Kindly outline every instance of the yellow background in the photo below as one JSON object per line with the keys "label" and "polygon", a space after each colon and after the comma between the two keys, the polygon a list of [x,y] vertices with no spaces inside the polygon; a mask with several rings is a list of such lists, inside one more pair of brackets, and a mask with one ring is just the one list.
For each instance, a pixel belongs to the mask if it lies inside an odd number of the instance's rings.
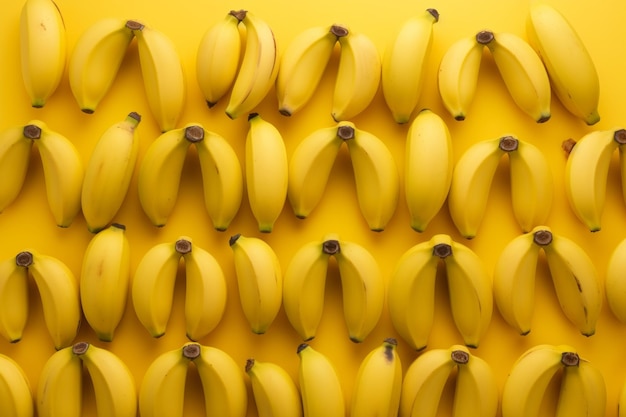
{"label": "yellow background", "polygon": [[[567,138],[577,139],[591,130],[623,126],[626,89],[626,39],[622,28],[626,13],[626,4],[620,0],[581,1],[545,0],[569,18],[588,48],[596,64],[601,83],[600,122],[591,128],[567,113],[553,95],[552,120],[540,126],[520,111],[510,98],[487,50],[484,57],[477,92],[466,121],[456,123],[446,114],[436,90],[437,65],[447,47],[461,36],[470,36],[483,29],[512,32],[525,38],[525,18],[530,4],[526,1],[474,0],[399,1],[395,0],[291,1],[112,0],[100,1],[56,0],[66,23],[69,54],[81,33],[100,18],[111,16],[142,20],[170,36],[179,49],[187,77],[188,97],[179,125],[197,122],[227,138],[242,160],[247,127],[245,116],[233,121],[224,116],[225,100],[209,111],[202,98],[196,82],[195,53],[202,34],[231,9],[248,9],[269,22],[282,49],[305,27],[340,23],[370,36],[382,52],[398,26],[411,15],[429,7],[438,9],[441,18],[434,28],[434,44],[420,106],[430,108],[447,120],[453,139],[455,160],[474,142],[511,133],[542,148],[550,161],[555,181],[555,199],[547,227],[578,242],[593,259],[602,278],[611,251],[626,235],[626,207],[622,198],[616,156],[611,167],[602,231],[592,235],[574,216],[567,203],[563,189],[564,156],[560,143]],[[262,237],[276,250],[284,270],[297,248],[332,231],[369,249],[379,262],[386,280],[403,251],[437,233],[446,233],[475,251],[491,271],[504,245],[520,233],[511,210],[508,171],[504,160],[497,172],[483,224],[474,240],[466,241],[455,231],[445,206],[422,235],[410,229],[405,201],[401,195],[395,215],[383,233],[369,232],[358,208],[349,157],[343,151],[336,163],[323,200],[307,220],[297,220],[287,202],[272,234],[259,234],[246,198],[228,232],[214,232],[203,205],[199,164],[191,152],[186,162],[178,202],[168,224],[159,230],[150,224],[138,203],[136,176],[124,205],[115,220],[126,225],[131,247],[133,272],[144,253],[155,244],[186,235],[217,257],[228,279],[229,302],[221,325],[200,343],[224,349],[243,367],[248,357],[281,364],[297,379],[297,346],[301,342],[282,311],[266,335],[251,334],[240,307],[228,238],[235,233]],[[130,48],[114,86],[92,116],[81,113],[70,92],[67,76],[43,109],[33,109],[23,87],[19,63],[19,26],[20,0],[4,1],[0,18],[0,48],[3,62],[0,80],[0,129],[40,119],[75,142],[86,163],[97,139],[104,130],[133,110],[141,114],[139,164],[148,145],[160,134],[145,99],[135,42]],[[587,338],[579,334],[560,312],[544,261],[538,267],[534,320],[531,333],[523,338],[505,324],[495,308],[491,325],[475,353],[494,368],[500,390],[514,361],[528,348],[540,343],[570,344],[603,372],[608,390],[607,416],[617,416],[617,398],[626,376],[626,367],[621,360],[626,342],[626,326],[615,320],[605,302],[596,335]],[[9,258],[29,247],[60,258],[79,276],[84,249],[92,236],[80,215],[68,230],[56,227],[47,206],[40,161],[34,151],[27,180],[18,199],[0,215],[0,257]],[[146,367],[161,353],[185,344],[183,308],[184,278],[181,273],[177,285],[173,312],[165,337],[152,339],[136,318],[129,298],[126,313],[112,343],[99,342],[85,320],[75,341],[87,341],[114,351],[131,369],[139,388]],[[361,344],[349,342],[343,320],[337,271],[331,267],[328,279],[326,305],[319,331],[311,346],[327,355],[338,369],[348,403],[360,360],[386,337],[397,337],[386,310],[374,332]],[[338,62],[336,54],[312,102],[289,119],[279,115],[273,90],[256,110],[282,132],[289,155],[304,136],[316,129],[334,125],[330,115],[332,88]],[[13,345],[0,339],[0,352],[14,358],[25,370],[34,391],[41,368],[54,349],[43,323],[40,301],[33,285],[31,313],[22,341]],[[395,125],[379,91],[370,108],[352,120],[359,128],[376,134],[389,146],[402,173],[404,144],[408,125]],[[437,308],[429,348],[444,348],[462,341],[452,322],[443,278],[437,286]],[[186,397],[186,416],[204,415],[198,376],[191,370]],[[404,370],[419,355],[400,340],[398,347]],[[85,416],[95,415],[92,390],[85,389]],[[450,415],[451,388],[446,389],[440,415]],[[257,415],[250,390],[248,416]]]}

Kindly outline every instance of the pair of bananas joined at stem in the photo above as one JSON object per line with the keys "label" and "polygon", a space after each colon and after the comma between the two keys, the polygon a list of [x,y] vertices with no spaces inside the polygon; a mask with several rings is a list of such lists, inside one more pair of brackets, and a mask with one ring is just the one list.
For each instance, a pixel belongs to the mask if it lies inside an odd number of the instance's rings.
{"label": "pair of bananas joined at stem", "polygon": [[2,404],[2,411],[8,416],[12,416],[33,417],[35,408],[29,379],[21,366],[15,360],[8,356],[0,354],[0,404]]}

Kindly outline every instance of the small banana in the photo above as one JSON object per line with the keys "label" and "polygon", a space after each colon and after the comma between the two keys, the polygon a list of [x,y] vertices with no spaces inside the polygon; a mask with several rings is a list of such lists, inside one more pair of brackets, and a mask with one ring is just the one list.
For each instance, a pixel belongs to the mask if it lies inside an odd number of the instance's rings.
{"label": "small banana", "polygon": [[14,126],[0,131],[0,177],[11,180],[0,181],[0,214],[16,200],[21,191],[28,172],[33,141],[28,139],[24,135],[24,126]]}
{"label": "small banana", "polygon": [[481,31],[476,36],[478,42],[487,46],[491,53],[500,74],[513,100],[520,109],[538,123],[543,123],[549,120],[551,116],[550,108],[551,94],[550,82],[545,68],[540,58],[534,50],[525,40],[514,34],[506,32],[494,33],[490,31]]}
{"label": "small banana", "polygon": [[484,45],[478,42],[475,36],[461,38],[448,47],[440,61],[437,78],[439,94],[446,109],[456,121],[461,121],[465,120],[475,95],[483,53]]}
{"label": "small banana", "polygon": [[404,173],[404,185],[405,197],[409,212],[411,227],[418,232],[423,232],[431,221],[440,210],[446,200],[452,179],[454,162],[451,136],[447,126],[443,119],[431,110],[425,109],[420,111],[411,124],[407,134]]}
{"label": "small banana", "polygon": [[265,97],[274,84],[277,77],[280,62],[276,39],[272,30],[268,23],[251,12],[243,11],[235,12],[242,17],[240,19],[246,30],[245,50],[239,71],[234,82],[228,104],[225,111],[228,117],[235,119],[242,115],[251,112]]}
{"label": "small banana", "polygon": [[335,367],[327,356],[311,347],[309,344],[304,343],[298,346],[297,353],[300,360],[298,370],[298,378],[303,404],[304,416],[309,417],[344,417],[346,413],[346,405],[340,379]]}
{"label": "small banana", "polygon": [[29,297],[28,274],[27,269],[17,265],[15,256],[0,261],[0,333],[9,343],[17,343],[22,339],[23,333],[28,320],[29,310]]}
{"label": "small banana", "polygon": [[66,30],[61,12],[57,4],[52,0],[26,0],[21,10],[19,27],[21,70],[24,83],[27,93],[30,98],[32,106],[38,108],[43,107],[48,99],[56,90],[63,76],[66,65],[67,55],[67,49]]}
{"label": "small banana", "polygon": [[609,307],[614,316],[622,323],[626,323],[626,303],[624,302],[626,295],[626,280],[624,277],[624,271],[626,271],[626,239],[622,239],[614,248],[611,252],[606,269],[605,282],[605,293]]}
{"label": "small banana", "polygon": [[121,321],[126,309],[127,296],[130,283],[130,249],[125,226],[114,222],[112,225],[93,236],[85,251],[83,259],[79,287],[82,310],[85,318],[100,340],[109,342],[113,340],[114,332]]}
{"label": "small banana", "polygon": [[95,233],[107,227],[118,212],[126,197],[135,168],[139,147],[139,137],[136,129],[141,120],[141,116],[132,111],[123,121],[114,124],[105,130],[93,150],[86,166],[81,195],[81,205],[83,214],[89,230]]}
{"label": "small banana", "polygon": [[130,20],[126,24],[137,39],[137,46],[146,95],[150,109],[161,131],[165,132],[175,128],[183,110],[186,98],[186,80],[180,57],[175,45],[169,37],[160,31],[136,21]]}
{"label": "small banana", "polygon": [[461,360],[458,363],[458,371],[456,381],[453,406],[453,417],[462,417],[467,415],[468,410],[473,410],[473,415],[484,417],[495,417],[498,411],[499,399],[499,390],[495,375],[490,365],[486,361],[479,357],[469,354],[467,361]]}
{"label": "small banana", "polygon": [[94,113],[97,107],[107,94],[116,78],[134,34],[126,25],[127,20],[119,18],[103,18],[86,29],[79,37],[74,46],[68,65],[68,72],[69,84],[73,95],[80,109],[87,114]]}
{"label": "small banana", "polygon": [[278,102],[278,108],[280,113],[286,116],[290,116],[306,105],[314,94],[319,84],[331,58],[338,38],[346,35],[348,30],[338,25],[317,26],[306,29],[294,37],[286,48],[280,59],[280,64],[275,86]]}
{"label": "small banana", "polygon": [[36,401],[36,409],[38,417],[82,417],[83,389],[83,372],[81,362],[78,356],[73,353],[73,346],[69,345],[53,353],[46,361],[41,369],[35,395]]}
{"label": "small banana", "polygon": [[445,267],[449,290],[450,304],[454,322],[466,345],[472,347],[477,347],[482,336],[490,323],[493,306],[492,297],[491,278],[480,258],[469,248],[451,239],[449,235],[439,234],[434,236],[428,241],[417,244],[405,252],[397,262],[389,282],[387,295],[390,315],[394,327],[405,341],[414,349],[419,350],[426,348],[429,334],[433,324],[435,283],[438,265],[441,259]]}
{"label": "small banana", "polygon": [[601,215],[604,207],[606,196],[606,189],[610,163],[616,148],[620,148],[620,164],[626,159],[622,157],[622,149],[626,143],[626,129],[614,128],[615,129],[598,130],[587,133],[575,143],[567,158],[564,181],[566,195],[571,208],[580,221],[592,232],[601,231]]}
{"label": "small banana", "polygon": [[269,328],[276,317],[282,304],[283,279],[281,266],[279,260],[271,246],[259,238],[235,234],[229,240],[229,245],[233,252],[235,271],[237,278],[241,306],[245,316],[254,334],[264,334]]}
{"label": "small banana", "polygon": [[338,122],[352,119],[366,109],[372,101],[378,90],[380,84],[382,67],[380,54],[376,46],[368,36],[362,33],[357,33],[345,29],[349,32],[344,36],[339,37],[340,50],[339,65],[335,82],[331,114],[334,120]]}
{"label": "small banana", "polygon": [[606,385],[602,373],[588,361],[580,358],[577,366],[568,366],[564,367],[555,416],[558,417],[601,417],[606,415],[607,394],[606,389]]}
{"label": "small banana", "polygon": [[272,362],[262,362],[251,358],[247,360],[245,370],[250,380],[253,395],[259,417],[299,417],[303,416],[302,402],[299,390],[294,381],[284,368]]}
{"label": "small banana", "polygon": [[268,233],[272,231],[275,223],[282,211],[286,201],[288,182],[288,156],[282,136],[276,127],[256,113],[252,113],[248,116],[249,128],[245,143],[245,167],[246,189],[251,210],[261,232]]}
{"label": "small banana", "polygon": [[435,9],[429,8],[423,12],[408,19],[401,26],[387,47],[383,56],[381,86],[386,103],[390,110],[394,119],[398,123],[407,123],[418,104],[428,65],[432,48],[433,38],[433,25],[439,21],[439,12]]}
{"label": "small banana", "polygon": [[241,36],[239,30],[239,25],[243,17],[241,12],[230,11],[223,19],[209,27],[201,38],[196,55],[196,73],[198,85],[210,109],[226,94],[233,84],[237,74],[241,52]]}
{"label": "small banana", "polygon": [[494,273],[494,296],[499,310],[505,320],[521,334],[526,334],[530,331],[534,300],[534,281],[540,248],[544,251],[559,303],[565,315],[584,336],[594,335],[601,308],[601,292],[598,274],[592,261],[582,248],[570,239],[554,234],[547,226],[537,226],[532,232],[515,237],[504,249],[497,261]]}
{"label": "small banana", "polygon": [[595,65],[587,49],[576,31],[569,21],[557,9],[544,3],[531,4],[526,26],[526,31],[530,43],[538,53],[546,68],[553,90],[560,101],[569,112],[581,119],[588,125],[593,125],[599,121],[598,105],[600,92],[599,79]]}
{"label": "small banana", "polygon": [[350,415],[355,416],[384,416],[393,417],[398,415],[402,383],[402,369],[401,360],[397,352],[397,340],[389,337],[379,346],[371,351],[362,361],[358,370],[352,397]]}
{"label": "small banana", "polygon": [[186,275],[185,309],[186,335],[190,340],[197,340],[209,334],[219,323],[223,314],[227,299],[225,278],[220,265],[210,253],[194,244],[189,237],[182,236],[175,241],[157,244],[147,251],[141,259],[134,274],[131,286],[131,294],[134,308],[139,320],[152,336],[156,338],[164,336],[172,307],[174,287],[180,260],[184,258]]}
{"label": "small banana", "polygon": [[0,354],[0,404],[2,404],[2,416],[34,417],[34,401],[28,378],[20,365],[8,356]]}
{"label": "small banana", "polygon": [[314,338],[323,311],[325,282],[330,256],[334,256],[337,262],[342,285],[344,317],[350,338],[353,342],[362,342],[377,324],[382,312],[384,297],[384,282],[376,259],[363,247],[355,243],[341,240],[335,235],[326,235],[323,240],[307,243],[296,252],[285,271],[283,286],[283,305],[289,321],[303,340],[307,341]]}

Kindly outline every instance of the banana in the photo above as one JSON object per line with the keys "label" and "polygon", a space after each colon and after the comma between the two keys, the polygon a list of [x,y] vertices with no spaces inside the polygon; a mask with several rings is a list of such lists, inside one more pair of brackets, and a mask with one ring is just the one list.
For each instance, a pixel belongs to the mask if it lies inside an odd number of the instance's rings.
{"label": "banana", "polygon": [[381,86],[386,103],[390,110],[395,121],[402,124],[408,122],[419,101],[432,48],[433,38],[433,25],[439,21],[439,14],[437,10],[430,8],[419,14],[411,17],[404,22],[388,45],[383,56]]}
{"label": "banana", "polygon": [[130,20],[126,24],[137,39],[137,46],[146,95],[150,109],[161,131],[165,132],[175,128],[184,108],[186,97],[186,80],[180,57],[175,45],[169,37],[160,31],[136,21]]}
{"label": "banana", "polygon": [[116,78],[134,35],[132,31],[126,26],[127,20],[119,18],[104,18],[99,20],[85,30],[79,37],[74,46],[68,65],[68,78],[71,91],[80,109],[87,114],[92,114],[107,94]]}
{"label": "banana", "polygon": [[447,198],[451,182],[454,163],[451,135],[444,120],[431,110],[425,109],[419,112],[411,124],[407,134],[404,173],[404,185],[405,197],[409,212],[411,228],[419,232],[423,232],[431,221],[440,210]]}
{"label": "banana", "polygon": [[81,362],[78,356],[73,353],[73,346],[69,345],[55,352],[47,359],[40,372],[36,392],[36,409],[38,417],[82,417],[83,388],[83,374]]}
{"label": "banana", "polygon": [[580,417],[584,416],[597,417],[605,416],[607,399],[606,386],[602,375],[599,370],[586,360],[579,358],[578,366],[567,366],[564,368],[555,417]]}
{"label": "banana", "polygon": [[468,354],[468,361],[458,360],[458,371],[456,381],[453,405],[453,417],[461,417],[467,415],[468,410],[473,410],[474,416],[495,417],[498,411],[499,399],[499,390],[495,375],[490,365],[483,359],[474,355]]}
{"label": "banana", "polygon": [[229,238],[229,245],[233,252],[235,271],[237,278],[241,306],[247,320],[254,334],[264,334],[270,327],[277,315],[282,304],[283,282],[282,270],[279,260],[271,246],[259,238],[244,236],[237,234]]}
{"label": "banana", "polygon": [[353,118],[365,110],[372,101],[378,90],[381,78],[382,67],[380,54],[376,46],[368,36],[362,33],[356,33],[347,29],[348,34],[339,37],[340,51],[339,63],[334,88],[331,115],[336,122],[345,121]]}
{"label": "banana", "polygon": [[339,37],[347,35],[347,30],[338,24],[329,26],[317,26],[306,29],[294,37],[286,48],[280,59],[280,64],[275,86],[279,112],[285,116],[290,116],[299,110],[307,104],[317,89],[330,60]]}
{"label": "banana", "polygon": [[164,336],[172,307],[174,286],[180,261],[184,257],[187,284],[185,298],[185,316],[187,337],[193,340],[198,340],[212,331],[220,321],[224,311],[227,297],[225,279],[223,272],[219,264],[210,253],[194,244],[189,237],[181,236],[176,241],[157,244],[147,251],[141,259],[134,274],[131,286],[131,294],[134,308],[139,320],[152,336],[156,338]]}
{"label": "banana", "polygon": [[605,293],[609,308],[615,317],[622,323],[626,323],[626,305],[623,301],[626,294],[626,281],[624,278],[624,273],[626,266],[626,238],[617,244],[610,254],[606,270],[605,279]]}
{"label": "banana", "polygon": [[139,137],[136,129],[141,120],[141,116],[132,111],[123,121],[114,124],[105,130],[93,150],[86,166],[81,195],[81,205],[83,214],[89,230],[95,233],[107,227],[118,212],[126,197],[135,168],[139,146]]}
{"label": "banana", "polygon": [[69,227],[82,207],[80,201],[84,172],[84,168],[81,156],[73,143],[64,136],[50,129],[43,121],[33,120],[24,127],[24,136],[33,140],[39,152],[43,168],[47,200],[55,222],[60,227]]}
{"label": "banana", "polygon": [[101,416],[134,417],[137,413],[137,396],[134,378],[126,364],[115,354],[107,350],[85,342],[78,342],[72,346],[72,353],[78,357],[89,374],[94,390],[97,415]]}
{"label": "banana", "polygon": [[604,130],[598,130],[587,133],[577,141],[567,157],[564,180],[567,199],[574,213],[578,218],[591,232],[601,231],[601,217],[606,197],[606,186],[611,158],[616,148],[620,148],[620,158],[622,154],[621,149],[626,142],[626,129],[615,128]]}
{"label": "banana", "polygon": [[288,182],[288,157],[284,142],[281,134],[275,126],[261,117],[258,113],[252,113],[248,116],[249,128],[245,143],[245,165],[246,189],[251,210],[261,232],[268,233],[272,231],[274,224],[281,213],[286,201]]}
{"label": "banana", "polygon": [[28,172],[33,141],[24,137],[24,126],[14,126],[0,131],[0,177],[10,179],[0,182],[0,214],[16,200],[21,191]]}
{"label": "banana", "polygon": [[303,340],[307,341],[314,338],[323,311],[325,282],[330,256],[334,256],[337,262],[342,285],[344,317],[350,339],[354,342],[362,342],[376,325],[382,313],[384,298],[384,283],[377,261],[365,248],[355,243],[341,240],[335,235],[327,235],[322,240],[307,243],[296,252],[285,271],[283,286],[283,305],[289,321]]}
{"label": "banana", "polygon": [[239,30],[239,24],[243,17],[240,12],[230,11],[223,19],[209,27],[201,38],[196,55],[196,75],[199,88],[204,97],[209,108],[213,107],[230,89],[236,77],[241,53],[241,38]]}
{"label": "banana", "polygon": [[599,79],[595,65],[587,49],[576,31],[569,21],[557,10],[547,4],[537,3],[531,5],[526,24],[526,32],[530,43],[535,49],[542,60],[549,76],[552,88],[562,104],[570,113],[584,121],[588,125],[593,125],[599,121],[598,105],[600,92]]}
{"label": "banana", "polygon": [[514,34],[506,32],[496,33],[489,31],[481,31],[476,36],[477,41],[486,46],[490,51],[500,74],[513,100],[520,109],[538,123],[543,123],[549,120],[551,116],[550,108],[551,94],[550,80],[542,61],[535,51],[525,40]]}
{"label": "banana", "polygon": [[251,358],[247,360],[245,370],[250,380],[253,395],[259,417],[300,417],[303,415],[302,404],[300,393],[294,381],[284,368],[272,362],[262,362]]}
{"label": "banana", "polygon": [[7,416],[32,417],[34,414],[34,403],[29,381],[24,371],[16,361],[5,355],[0,354],[0,404],[2,404],[2,415]]}
{"label": "banana", "polygon": [[66,30],[61,12],[57,4],[52,0],[26,0],[22,6],[19,25],[20,31],[20,47],[21,71],[25,87],[33,107],[39,108],[43,107],[48,99],[57,89],[63,76],[67,59],[67,49]]}
{"label": "banana", "polygon": [[82,310],[85,318],[100,340],[109,342],[113,340],[114,332],[121,321],[125,311],[130,280],[130,249],[125,226],[114,222],[112,225],[96,234],[90,241],[85,251],[83,259],[79,287]]}
{"label": "banana", "polygon": [[479,257],[467,247],[451,239],[449,235],[439,234],[432,237],[429,241],[420,243],[407,250],[396,263],[389,282],[387,295],[390,315],[393,326],[401,336],[413,349],[421,350],[426,347],[434,316],[434,300],[435,282],[439,260],[444,264],[448,283],[450,302],[454,322],[466,345],[472,347],[477,347],[481,337],[490,323],[493,306],[491,291],[491,278]]}
{"label": "banana", "polygon": [[402,382],[402,369],[401,360],[397,352],[397,340],[389,337],[379,346],[371,351],[362,361],[359,367],[355,381],[355,386],[353,390],[350,415],[355,416],[383,416],[394,417],[398,415]]}
{"label": "banana", "polygon": [[439,95],[445,108],[456,121],[464,121],[475,95],[483,53],[484,45],[478,42],[475,36],[461,38],[450,45],[444,53],[439,64],[437,79]]}
{"label": "banana", "polygon": [[303,415],[307,417],[344,417],[346,413],[346,406],[341,384],[336,368],[326,355],[312,348],[309,344],[303,343],[298,346],[297,353],[300,360],[298,370],[298,377],[304,412]]}
{"label": "banana", "polygon": [[22,338],[24,330],[28,320],[29,308],[29,300],[28,273],[26,269],[17,265],[15,256],[0,261],[0,335],[10,342],[15,343],[19,342]]}
{"label": "banana", "polygon": [[235,119],[242,115],[251,112],[265,97],[273,86],[277,77],[280,62],[276,39],[271,28],[268,23],[251,12],[242,10],[237,12],[241,17],[240,19],[246,30],[245,50],[239,71],[234,82],[228,104],[225,111],[228,117]]}

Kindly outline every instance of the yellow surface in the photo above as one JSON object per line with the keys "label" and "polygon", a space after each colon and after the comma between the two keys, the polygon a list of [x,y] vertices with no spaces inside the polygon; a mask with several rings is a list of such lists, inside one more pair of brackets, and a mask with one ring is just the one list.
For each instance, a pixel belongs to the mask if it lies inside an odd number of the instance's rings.
{"label": "yellow surface", "polygon": [[[436,67],[446,48],[459,37],[471,35],[482,29],[512,32],[523,36],[528,1],[473,0],[433,0],[429,2],[358,0],[296,2],[289,0],[207,2],[199,0],[112,0],[102,1],[56,0],[66,22],[69,52],[82,32],[99,18],[111,16],[139,19],[168,34],[179,48],[188,81],[188,99],[179,126],[194,121],[228,138],[242,161],[247,124],[245,117],[232,121],[224,115],[225,101],[209,110],[203,101],[195,79],[195,52],[203,32],[232,9],[247,9],[268,20],[282,49],[294,35],[311,26],[341,23],[369,35],[382,51],[398,25],[411,14],[432,6],[440,11],[440,21],[434,27],[434,46],[421,103],[446,118],[453,137],[455,160],[473,142],[512,133],[539,146],[550,159],[556,186],[553,210],[546,224],[555,232],[574,239],[590,254],[603,278],[610,252],[626,235],[626,207],[622,199],[617,164],[612,164],[601,233],[591,234],[574,216],[565,199],[563,183],[565,160],[560,143],[569,137],[577,139],[590,130],[623,125],[623,106],[626,40],[622,28],[626,13],[626,4],[621,0],[601,0],[593,3],[562,0],[546,0],[565,14],[576,28],[595,61],[601,80],[600,122],[591,128],[568,114],[553,95],[552,120],[538,126],[515,106],[486,51],[477,93],[466,122],[455,122],[445,112],[436,89]],[[491,270],[503,246],[520,232],[512,213],[506,166],[499,167],[482,227],[474,240],[466,241],[455,231],[445,206],[422,235],[410,229],[405,201],[401,197],[395,216],[382,234],[369,231],[358,209],[349,157],[344,152],[337,160],[323,200],[307,220],[297,220],[287,202],[272,234],[259,234],[246,198],[232,226],[225,232],[214,232],[203,205],[199,165],[193,154],[187,160],[177,204],[168,224],[159,230],[150,224],[138,203],[136,176],[116,221],[126,225],[131,246],[133,271],[143,254],[153,245],[187,235],[217,257],[228,279],[229,301],[221,325],[200,343],[225,349],[243,367],[248,357],[281,364],[296,378],[298,360],[295,347],[301,342],[282,311],[265,336],[250,333],[240,307],[228,238],[236,233],[263,237],[276,251],[284,269],[299,246],[332,231],[369,249],[376,257],[387,280],[402,252],[438,233],[446,233],[473,249]],[[81,114],[71,94],[66,76],[44,109],[31,109],[20,75],[18,29],[21,0],[8,0],[3,3],[0,19],[0,48],[3,60],[0,82],[0,128],[25,124],[36,117],[72,140],[87,161],[93,146],[105,128],[134,111],[142,114],[140,159],[159,132],[145,100],[135,42],[131,46],[115,84],[94,115]],[[538,269],[536,309],[531,333],[523,338],[505,324],[495,308],[491,326],[475,353],[494,367],[500,389],[514,360],[528,348],[539,343],[570,344],[603,372],[608,390],[607,416],[617,416],[617,396],[626,377],[626,369],[621,362],[626,327],[612,316],[605,302],[595,336],[584,338],[562,315],[545,264],[542,260]],[[34,152],[28,177],[18,200],[0,216],[0,257],[11,257],[28,246],[61,259],[79,276],[84,248],[92,237],[80,215],[68,230],[56,227],[46,204],[41,163]],[[330,357],[339,370],[346,398],[350,397],[360,360],[386,337],[396,336],[386,310],[374,332],[361,345],[349,342],[343,320],[337,271],[332,268],[328,279],[326,305],[318,335],[310,344]],[[129,365],[139,386],[146,368],[158,354],[185,344],[183,306],[184,280],[181,275],[176,290],[174,309],[165,337],[153,340],[137,320],[129,300],[124,318],[112,343],[100,343],[84,321],[76,341],[87,341],[114,351]],[[315,129],[333,125],[330,113],[332,86],[338,62],[335,56],[314,99],[301,111],[289,119],[279,115],[273,90],[258,109],[264,118],[276,124],[283,135],[289,154],[303,137]],[[8,354],[24,368],[33,388],[38,384],[41,367],[54,350],[44,326],[40,302],[33,285],[31,313],[22,341],[12,345],[0,339],[0,353]],[[352,122],[385,140],[402,170],[405,135],[409,126],[394,125],[380,91],[371,106]],[[439,279],[436,312],[429,348],[439,348],[462,342],[452,321],[443,281]],[[186,400],[186,416],[204,415],[198,376],[191,371]],[[418,355],[401,340],[398,349],[405,369]],[[85,416],[95,415],[92,391],[86,388]],[[450,415],[451,389],[447,390],[440,415]],[[256,416],[255,404],[250,400],[248,416]]]}

